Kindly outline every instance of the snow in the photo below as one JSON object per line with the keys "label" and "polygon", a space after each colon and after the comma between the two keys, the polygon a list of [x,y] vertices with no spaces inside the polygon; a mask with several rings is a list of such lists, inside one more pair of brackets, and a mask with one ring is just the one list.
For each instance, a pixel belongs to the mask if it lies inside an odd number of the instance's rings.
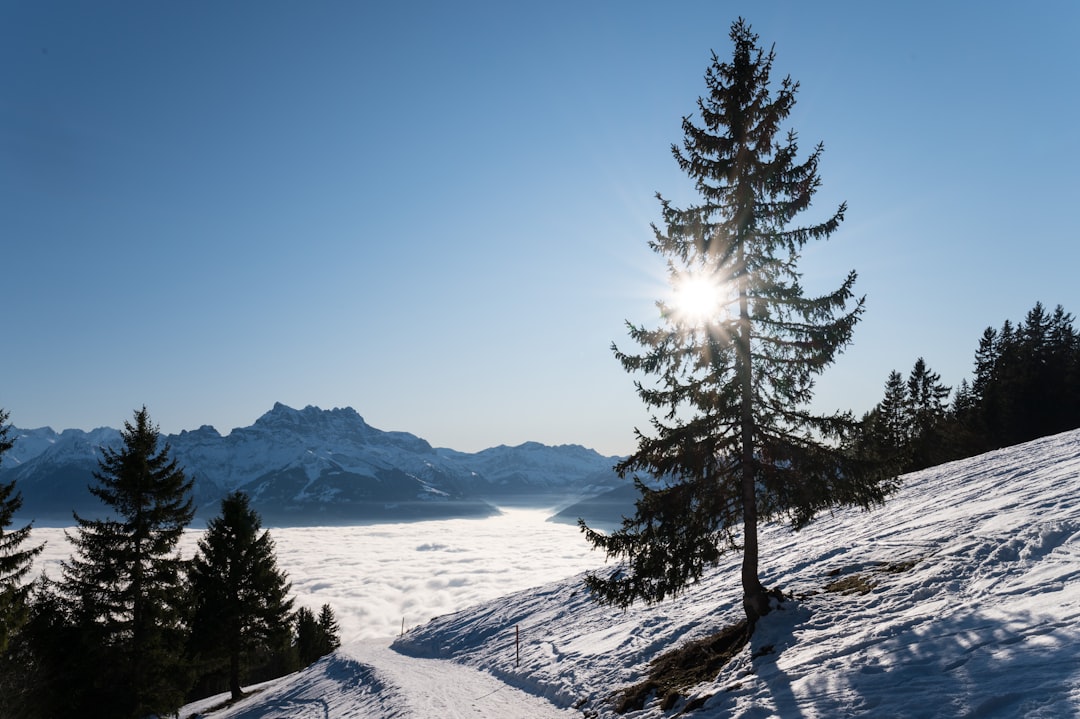
{"label": "snow", "polygon": [[302,673],[286,680],[264,684],[254,696],[231,707],[214,711],[209,710],[223,702],[224,696],[189,705],[180,716],[211,716],[215,719],[253,719],[271,716],[287,716],[291,719],[334,717],[384,717],[388,718],[435,717],[442,719],[505,719],[516,717],[535,719],[570,719],[581,716],[575,710],[558,708],[541,698],[510,686],[485,673],[446,660],[409,658],[388,648],[387,641],[368,640],[350,644]]}
{"label": "snow", "polygon": [[[698,719],[781,717],[1059,717],[1080,715],[1080,432],[1072,432],[905,476],[904,488],[885,506],[868,513],[839,512],[825,516],[798,535],[774,526],[762,528],[762,576],[766,585],[780,587],[793,597],[760,622],[750,644],[714,678],[684,692],[702,704],[689,715]],[[342,650],[306,670],[276,682],[232,708],[204,714],[211,717],[480,717],[615,716],[609,700],[619,689],[642,680],[653,657],[684,642],[709,635],[740,618],[737,556],[733,556],[675,601],[623,611],[597,605],[588,596],[578,575],[493,598],[411,629],[394,642],[348,638]],[[665,713],[654,698],[628,719],[674,716],[686,706],[684,700]],[[459,540],[448,534],[405,556],[402,562],[436,553]],[[825,591],[826,584],[859,578],[866,593]],[[520,632],[520,665],[514,641]]]}

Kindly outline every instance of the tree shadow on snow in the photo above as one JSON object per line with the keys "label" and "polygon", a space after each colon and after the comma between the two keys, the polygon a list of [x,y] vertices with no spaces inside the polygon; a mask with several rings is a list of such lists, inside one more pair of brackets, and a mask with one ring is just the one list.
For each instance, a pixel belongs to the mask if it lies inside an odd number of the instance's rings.
{"label": "tree shadow on snow", "polygon": [[[838,643],[834,649],[825,648],[813,654],[814,668],[780,661],[785,651],[813,638],[799,638],[801,626],[811,623],[813,611],[796,601],[771,616],[766,631],[756,631],[751,641],[754,675],[767,686],[780,717],[803,717],[802,708],[812,708],[815,716],[964,717],[1071,716],[1076,710],[1074,694],[1080,675],[1076,654],[1080,631],[1074,623],[1025,611],[1007,613],[997,608],[993,614],[973,609],[960,610],[939,618],[928,614],[906,618],[883,618],[882,624],[867,628],[862,636],[829,639]],[[797,680],[780,668],[786,663]],[[723,705],[723,700],[709,703],[709,709]],[[860,655],[857,664],[850,660],[852,654]]]}
{"label": "tree shadow on snow", "polygon": [[242,700],[224,715],[229,719],[328,719],[332,716],[343,716],[342,711],[360,711],[356,716],[376,716],[389,718],[403,716],[399,698],[381,682],[370,667],[336,653],[326,657],[299,673],[296,677],[247,700]]}

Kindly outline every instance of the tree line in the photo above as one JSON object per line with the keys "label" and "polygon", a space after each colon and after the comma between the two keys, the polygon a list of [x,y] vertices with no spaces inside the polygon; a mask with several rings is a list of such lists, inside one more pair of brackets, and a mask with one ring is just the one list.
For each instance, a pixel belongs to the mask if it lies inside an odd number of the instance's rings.
{"label": "tree line", "polygon": [[[221,503],[221,514],[210,520],[192,559],[184,560],[178,552],[178,542],[193,518],[192,481],[176,463],[144,406],[123,426],[121,450],[104,449],[90,490],[110,511],[104,519],[75,516],[75,529],[66,534],[74,553],[61,564],[60,578],[27,582],[33,562],[44,546],[30,544],[31,526],[9,529],[22,500],[13,482],[0,486],[0,716],[13,719],[44,717],[138,717],[173,714],[187,701],[226,691],[235,699],[242,696],[242,685],[280,676],[306,666],[340,646],[339,628],[331,606],[324,604],[317,615],[305,606],[294,610],[287,575],[278,568],[272,539],[243,492],[232,492]],[[0,456],[12,446],[6,412],[0,411]]]}
{"label": "tree line", "polygon": [[1073,325],[1074,317],[1059,304],[1051,313],[1038,301],[1020,322],[1004,321],[999,330],[988,326],[979,339],[974,358],[974,372],[971,381],[963,378],[955,390],[943,384],[940,375],[932,370],[920,356],[906,379],[894,369],[887,378],[883,399],[862,418],[860,449],[894,465],[904,473],[1080,427],[1080,337]]}

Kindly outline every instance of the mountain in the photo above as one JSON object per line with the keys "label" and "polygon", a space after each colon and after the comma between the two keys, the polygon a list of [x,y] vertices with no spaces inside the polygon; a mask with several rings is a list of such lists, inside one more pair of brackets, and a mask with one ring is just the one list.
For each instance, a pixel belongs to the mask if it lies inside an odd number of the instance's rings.
{"label": "mountain", "polygon": [[[653,606],[635,605],[624,611],[595,604],[578,576],[521,591],[437,618],[394,640],[345,641],[341,650],[304,671],[275,681],[236,704],[218,709],[220,698],[192,708],[213,719],[285,715],[390,717],[497,716],[631,718],[878,717],[975,718],[1080,716],[1080,505],[1080,431],[1074,431],[905,475],[901,490],[879,509],[827,513],[799,533],[774,524],[761,527],[762,581],[785,592],[786,600],[759,622],[748,644],[711,670],[692,675],[693,663],[666,665],[677,670],[672,691],[643,685],[659,658],[673,648],[696,645],[706,657],[708,639],[740,619],[739,555],[730,555],[681,596]],[[614,704],[626,688],[639,686],[640,707],[619,715]]]}
{"label": "mountain", "polygon": [[502,505],[517,506],[549,506],[553,504],[563,504],[602,493],[621,481],[614,473],[612,468],[619,458],[602,456],[595,451],[578,445],[549,446],[533,442],[528,442],[511,448],[504,445],[469,454],[443,449],[435,451],[452,465],[468,473],[465,483],[472,493]]}
{"label": "mountain", "polygon": [[[251,426],[234,429],[225,437],[211,426],[162,437],[194,483],[194,497],[201,518],[216,515],[220,499],[232,490],[244,490],[267,524],[322,524],[491,515],[498,504],[554,505],[605,491],[618,481],[609,468],[618,460],[578,446],[550,447],[530,442],[517,447],[501,446],[473,454],[433,448],[428,442],[407,432],[387,432],[372,427],[352,408],[321,409],[310,405],[300,411],[278,403]],[[72,509],[90,517],[104,509],[88,491],[104,445],[118,450],[122,444],[119,431],[105,427],[89,432],[68,429],[58,434],[48,427],[30,430],[11,429],[15,444],[0,464],[0,482],[17,481],[24,498],[23,515],[51,521],[70,521]]]}
{"label": "mountain", "polygon": [[560,510],[550,517],[550,521],[572,524],[577,524],[579,518],[584,520],[589,527],[609,531],[621,527],[623,518],[635,516],[636,502],[642,495],[630,480],[625,480],[622,484],[599,494],[583,498]]}

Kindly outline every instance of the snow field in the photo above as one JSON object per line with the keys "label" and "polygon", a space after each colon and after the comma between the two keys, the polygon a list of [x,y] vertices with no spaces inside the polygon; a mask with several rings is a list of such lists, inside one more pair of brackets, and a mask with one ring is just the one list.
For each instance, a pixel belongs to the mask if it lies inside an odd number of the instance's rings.
{"label": "snow field", "polygon": [[[773,525],[762,532],[762,580],[797,597],[761,622],[748,648],[713,681],[689,693],[712,696],[694,716],[702,719],[725,717],[1065,717],[1080,713],[1080,507],[1080,432],[1072,432],[908,475],[903,488],[886,506],[867,513],[837,511],[797,534]],[[603,715],[611,714],[608,695],[643,678],[652,657],[683,642],[718,631],[739,618],[738,557],[734,557],[677,600],[650,608],[634,607],[625,612],[597,606],[586,597],[578,577],[511,595],[416,629],[394,644],[399,651],[415,655],[448,657],[539,693],[562,706],[577,704]],[[507,635],[516,624],[528,638],[519,669],[487,637]],[[826,583],[858,574],[874,586],[866,594],[825,592]],[[630,718],[663,716],[655,702]]]}

